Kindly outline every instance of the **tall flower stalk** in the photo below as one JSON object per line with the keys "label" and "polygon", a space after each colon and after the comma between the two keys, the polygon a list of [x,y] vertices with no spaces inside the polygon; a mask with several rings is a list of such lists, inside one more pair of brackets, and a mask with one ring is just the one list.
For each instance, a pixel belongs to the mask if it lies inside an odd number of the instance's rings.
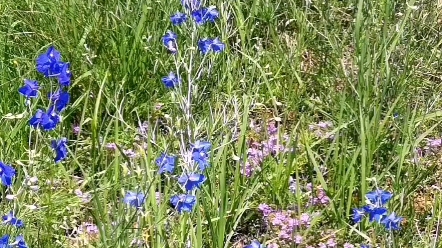
{"label": "tall flower stalk", "polygon": [[[181,163],[182,175],[179,177],[178,182],[186,193],[173,196],[170,201],[172,205],[176,208],[178,212],[191,212],[196,204],[196,191],[201,188],[206,179],[204,172],[209,165],[209,154],[212,146],[210,142],[197,140],[198,132],[195,127],[192,105],[194,94],[198,86],[198,81],[203,73],[205,63],[208,57],[213,53],[219,53],[225,50],[225,44],[221,42],[219,38],[211,38],[201,37],[201,26],[213,23],[219,18],[219,14],[215,6],[204,7],[200,1],[194,0],[182,0],[181,2],[185,13],[179,12],[172,15],[170,19],[172,24],[190,35],[191,47],[184,48],[181,46],[180,37],[174,32],[169,30],[162,38],[163,45],[173,57],[174,65],[174,71],[161,79],[165,86],[172,90],[172,97],[176,99],[181,113],[183,117],[176,120],[179,122],[178,128],[180,148],[180,153],[183,163]],[[161,169],[164,164],[157,162]],[[187,75],[184,77],[180,76],[183,72]],[[162,154],[163,158],[167,156]]]}

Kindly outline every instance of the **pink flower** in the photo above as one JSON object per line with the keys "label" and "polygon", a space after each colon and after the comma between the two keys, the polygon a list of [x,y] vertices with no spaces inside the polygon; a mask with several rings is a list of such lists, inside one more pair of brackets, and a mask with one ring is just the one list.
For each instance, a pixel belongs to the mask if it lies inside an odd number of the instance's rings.
{"label": "pink flower", "polygon": [[129,158],[135,158],[139,155],[131,149],[127,149],[129,150],[123,150],[123,153]]}
{"label": "pink flower", "polygon": [[116,151],[117,149],[117,147],[115,143],[108,143],[106,146],[107,149],[111,151]]}
{"label": "pink flower", "polygon": [[267,248],[279,248],[279,245],[275,243],[272,243],[268,245]]}
{"label": "pink flower", "polygon": [[309,226],[310,225],[310,221],[311,221],[310,217],[307,213],[303,213],[302,215],[301,213],[300,219],[301,223],[306,226]]}
{"label": "pink flower", "polygon": [[311,183],[307,183],[305,187],[307,191],[312,191],[313,189],[313,184]]}
{"label": "pink flower", "polygon": [[326,138],[333,139],[334,137],[334,135],[329,134],[327,131],[332,128],[333,128],[333,124],[331,122],[327,121],[325,122],[321,121],[316,124],[313,124],[309,125],[309,130],[312,131],[315,136],[319,138]]}
{"label": "pink flower", "polygon": [[258,208],[262,213],[264,217],[268,217],[270,213],[271,214],[274,211],[269,205],[265,204],[260,204]]}
{"label": "pink flower", "polygon": [[328,239],[327,243],[327,247],[331,247],[332,248],[336,247],[337,243],[336,242],[333,238],[329,239]]}
{"label": "pink flower", "polygon": [[73,131],[73,132],[75,135],[79,135],[79,134],[81,130],[79,126],[74,126]]}
{"label": "pink flower", "polygon": [[316,126],[322,129],[328,129],[333,127],[333,124],[329,121],[323,122],[325,121],[321,121],[317,123]]}
{"label": "pink flower", "polygon": [[291,238],[291,233],[289,233],[286,229],[282,229],[281,231],[280,229],[279,237],[280,239],[284,239],[287,240]]}
{"label": "pink flower", "polygon": [[78,228],[77,230],[79,234],[87,233],[88,234],[95,234],[93,235],[99,234],[99,232],[98,228],[95,224],[88,222],[83,222]]}
{"label": "pink flower", "polygon": [[442,146],[442,139],[429,139],[427,145],[428,147],[433,148],[438,148]]}
{"label": "pink flower", "polygon": [[297,244],[301,244],[303,241],[303,237],[299,235],[295,235],[294,240],[295,243]]}
{"label": "pink flower", "polygon": [[319,188],[318,197],[319,201],[321,205],[328,205],[330,201],[330,198],[326,195],[325,191],[321,188],[320,190]]}
{"label": "pink flower", "polygon": [[289,227],[291,228],[298,227],[299,225],[299,221],[297,219],[293,218],[289,218],[287,222]]}
{"label": "pink flower", "polygon": [[241,171],[241,174],[247,177],[251,177],[254,171],[254,169],[251,164],[252,163],[246,162],[242,167],[240,173]]}
{"label": "pink flower", "polygon": [[321,188],[318,190],[317,197],[311,198],[312,201],[310,202],[314,205],[325,206],[329,204],[330,200],[330,198],[326,195],[325,191]]}
{"label": "pink flower", "polygon": [[276,226],[281,225],[283,225],[285,221],[286,223],[287,217],[285,215],[280,212],[277,212],[274,216],[274,218],[272,220],[272,224]]}

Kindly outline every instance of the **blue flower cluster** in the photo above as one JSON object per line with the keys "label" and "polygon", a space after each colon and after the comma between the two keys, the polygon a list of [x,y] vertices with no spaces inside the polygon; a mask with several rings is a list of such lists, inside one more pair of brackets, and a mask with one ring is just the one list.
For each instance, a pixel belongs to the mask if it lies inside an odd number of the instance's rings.
{"label": "blue flower cluster", "polygon": [[[36,69],[47,78],[56,78],[60,86],[56,91],[51,91],[48,97],[51,104],[46,112],[38,108],[33,117],[29,120],[29,124],[35,129],[41,129],[44,131],[53,131],[61,121],[61,114],[70,103],[70,94],[65,90],[71,83],[71,79],[72,75],[70,69],[70,64],[62,61],[60,52],[52,46],[44,53],[40,55],[36,61]],[[18,89],[18,92],[26,98],[26,105],[31,108],[31,99],[39,97],[40,89],[40,85],[37,81],[26,79],[23,86]],[[66,158],[68,154],[66,137],[59,140],[52,140],[51,146],[56,154],[54,161],[58,163]],[[8,187],[12,186],[14,177],[16,176],[16,170],[11,166],[0,162],[0,175],[2,184]],[[10,243],[10,235],[4,235],[0,240],[0,247],[13,247],[26,248],[27,244],[24,240],[23,236],[17,236],[15,242]],[[2,217],[2,224],[9,225],[19,228],[24,228],[24,222],[16,217],[13,211]]]}
{"label": "blue flower cluster", "polygon": [[[4,164],[3,162],[0,162],[0,169],[1,183],[9,188],[10,187],[12,186],[13,180],[16,175],[16,171],[12,166]],[[13,226],[17,228],[23,228],[24,226],[24,222],[16,217],[12,211],[10,213],[2,217],[2,221],[3,225],[9,225]],[[9,243],[9,235],[4,235],[0,240],[0,247],[11,247]],[[27,248],[27,246],[23,238],[23,236],[18,236],[16,242],[12,245],[16,245],[20,248]]]}
{"label": "blue flower cluster", "polygon": [[[15,242],[10,243],[10,236],[8,235],[4,235],[4,236],[0,238],[0,247],[4,247],[6,248],[13,247],[24,248],[28,248],[23,236],[21,235],[17,236]],[[15,217],[14,213],[11,211],[10,213],[2,217],[2,223],[5,225],[10,225],[17,228],[23,228],[25,223],[21,220]]]}
{"label": "blue flower cluster", "polygon": [[[47,51],[39,56],[36,61],[36,65],[37,71],[44,75],[47,78],[57,78],[59,85],[58,89],[51,91],[48,97],[51,104],[46,111],[39,109],[37,109],[33,117],[30,119],[29,124],[35,129],[39,128],[45,131],[53,131],[61,121],[61,113],[66,109],[70,102],[70,95],[66,89],[71,83],[72,74],[70,70],[70,63],[62,62],[60,53],[52,45]],[[25,80],[25,85],[18,90],[20,94],[27,98],[27,103],[30,104],[30,98],[36,98],[39,94],[40,86],[38,82],[34,80]],[[65,159],[68,155],[66,138],[62,138],[59,140],[53,140],[51,146],[56,154],[54,161],[58,163]]]}
{"label": "blue flower cluster", "polygon": [[8,235],[4,235],[4,236],[0,238],[0,248],[8,248],[15,247],[15,246],[19,248],[29,248],[24,240],[24,237],[21,235],[16,237],[16,238],[15,242],[11,243],[10,242],[10,236]]}
{"label": "blue flower cluster", "polygon": [[[194,191],[201,188],[203,184],[206,180],[206,176],[201,173],[209,166],[209,153],[211,149],[211,144],[207,142],[198,141],[191,145],[191,149],[192,169],[193,173],[185,173],[178,178],[178,185],[179,183],[188,194],[181,194],[173,196],[170,200],[171,203],[179,213],[188,212],[192,211],[196,203],[196,198],[194,194]],[[161,174],[168,173],[172,174],[175,170],[177,160],[177,156],[168,155],[164,153],[156,159],[156,163],[159,168],[158,172]]]}
{"label": "blue flower cluster", "polygon": [[[178,185],[179,183],[188,194],[180,194],[171,197],[170,202],[179,213],[188,212],[192,211],[196,203],[196,198],[194,194],[194,191],[201,188],[203,184],[206,180],[206,176],[201,173],[209,166],[209,153],[211,149],[211,144],[208,142],[198,141],[191,145],[191,152],[192,166],[194,173],[185,173],[178,178]],[[162,174],[173,174],[175,170],[178,159],[178,157],[174,155],[170,155],[163,153],[154,161],[159,168],[157,173]],[[146,198],[145,194],[141,192],[128,191],[123,200],[124,203],[136,208],[140,209],[144,206]]]}
{"label": "blue flower cluster", "polygon": [[353,221],[356,223],[360,223],[364,217],[368,216],[370,222],[374,222],[381,223],[388,231],[395,230],[400,230],[400,224],[403,219],[402,217],[398,217],[394,212],[388,215],[388,211],[385,206],[393,196],[393,194],[389,192],[381,190],[376,190],[366,194],[366,198],[368,199],[369,203],[361,208],[357,208],[353,209]]}
{"label": "blue flower cluster", "polygon": [[199,168],[199,170],[204,171],[209,165],[209,153],[211,149],[211,143],[209,142],[202,141],[198,141],[191,145],[192,159],[196,164]]}
{"label": "blue flower cluster", "polygon": [[[184,24],[189,20],[188,15],[191,15],[194,21],[194,25],[201,26],[207,23],[214,23],[219,17],[219,13],[215,6],[202,7],[201,2],[197,0],[183,0],[181,1],[186,13],[179,12],[171,16],[170,19],[173,25],[180,26]],[[219,53],[225,50],[225,44],[217,37],[215,38],[203,38],[198,41],[198,47],[203,55],[209,54],[210,52]],[[172,54],[177,54],[179,50],[178,47],[178,35],[172,31],[168,30],[162,38],[162,42],[166,49]],[[169,75],[162,78],[163,84],[168,88],[174,88],[180,85],[181,80],[180,76],[170,71]]]}
{"label": "blue flower cluster", "polygon": [[[176,156],[171,156],[163,153],[160,157],[156,159],[156,164],[160,167],[159,170],[159,174],[168,173],[172,174],[174,172],[177,158]],[[125,196],[123,200],[125,204],[127,204],[138,209],[141,209],[144,205],[146,198],[145,194],[141,192],[128,191]]]}
{"label": "blue flower cluster", "polygon": [[0,162],[0,171],[1,183],[6,186],[9,187],[12,185],[13,178],[16,176],[16,172],[14,168],[9,165],[7,165],[2,162]]}
{"label": "blue flower cluster", "polygon": [[23,228],[24,226],[24,222],[16,217],[13,212],[14,211],[10,211],[10,213],[2,217],[3,223],[3,224],[7,224],[13,226],[17,228]]}

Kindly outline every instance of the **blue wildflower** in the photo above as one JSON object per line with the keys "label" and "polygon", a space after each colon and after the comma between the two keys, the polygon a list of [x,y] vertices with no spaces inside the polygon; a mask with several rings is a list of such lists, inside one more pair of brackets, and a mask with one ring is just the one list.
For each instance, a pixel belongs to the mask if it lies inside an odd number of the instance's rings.
{"label": "blue wildflower", "polygon": [[215,6],[209,6],[211,7],[199,9],[192,12],[192,16],[196,23],[196,24],[200,26],[205,24],[207,22],[214,22],[218,19],[219,15],[219,13],[216,8]]}
{"label": "blue wildflower", "polygon": [[192,12],[192,16],[196,24],[200,26],[204,24],[206,22],[204,18],[205,10],[206,9],[198,9],[200,10],[196,10]]}
{"label": "blue wildflower", "polygon": [[2,217],[3,221],[3,224],[8,224],[14,226],[18,228],[23,228],[24,226],[24,222],[21,220],[15,217],[13,212],[11,211],[10,213]]}
{"label": "blue wildflower", "polygon": [[69,86],[71,82],[71,80],[72,74],[70,70],[70,63],[63,63],[62,68],[61,66],[60,72],[58,76],[58,79],[61,86]]}
{"label": "blue wildflower", "polygon": [[128,191],[125,196],[123,202],[124,200],[124,203],[128,204],[133,207],[137,208],[141,208],[144,204],[145,202],[145,198],[146,198],[144,194],[140,192],[136,192]]}
{"label": "blue wildflower", "polygon": [[181,79],[177,77],[175,73],[171,72],[170,72],[168,76],[163,77],[162,80],[163,84],[168,88],[173,88],[179,85],[181,81]]}
{"label": "blue wildflower", "polygon": [[209,167],[209,161],[208,154],[204,152],[198,151],[194,151],[192,154],[192,160],[194,160],[198,165],[200,170],[203,171],[208,167]]}
{"label": "blue wildflower", "polygon": [[200,170],[203,171],[209,166],[209,157],[208,152],[209,152],[211,148],[211,144],[209,142],[205,142],[197,141],[195,144],[191,145],[192,151],[192,160],[194,160],[198,165]]}
{"label": "blue wildflower", "polygon": [[169,51],[174,54],[176,53],[178,49],[177,48],[177,41],[178,35],[171,31],[167,31],[165,35],[162,38],[163,45],[169,50],[167,51]]}
{"label": "blue wildflower", "polygon": [[211,51],[215,52],[216,53],[220,53],[225,50],[225,44],[218,38],[213,39],[205,38],[198,41],[198,46],[200,50],[204,55],[207,54]]}
{"label": "blue wildflower", "polygon": [[23,236],[21,235],[20,235],[16,237],[16,241],[10,245],[15,245],[19,248],[28,248],[28,247],[25,241]]}
{"label": "blue wildflower", "polygon": [[67,106],[70,102],[70,94],[67,92],[62,90],[58,90],[58,91],[50,95],[49,97],[52,102],[54,102],[55,108],[55,110],[59,113],[63,111]]}
{"label": "blue wildflower", "polygon": [[205,38],[198,41],[198,47],[200,50],[204,55],[210,52],[211,48],[212,40],[208,38]]}
{"label": "blue wildflower", "polygon": [[255,241],[252,241],[250,245],[245,246],[244,248],[265,248],[265,246],[258,241],[257,240],[253,240]]}
{"label": "blue wildflower", "polygon": [[382,220],[381,224],[383,224],[387,230],[391,231],[392,230],[399,230],[400,228],[400,224],[403,219],[402,217],[398,217],[394,212],[392,213],[384,219]]}
{"label": "blue wildflower", "polygon": [[173,15],[170,18],[170,19],[173,24],[178,26],[181,25],[186,22],[188,18],[186,14],[182,13],[177,13]]}
{"label": "blue wildflower", "polygon": [[214,39],[213,40],[211,44],[211,49],[216,53],[220,53],[225,50],[225,45],[218,37]]}
{"label": "blue wildflower", "polygon": [[375,221],[379,223],[380,222],[381,222],[383,218],[387,215],[387,209],[382,207],[366,206],[363,207],[363,208],[366,214],[367,213],[369,217],[369,221],[371,222]]}
{"label": "blue wildflower", "polygon": [[34,98],[38,96],[39,85],[37,81],[31,80],[27,80],[26,78],[25,83],[26,84],[22,87],[18,89],[19,93],[28,98]]}
{"label": "blue wildflower", "polygon": [[41,119],[44,113],[42,110],[38,109],[37,109],[36,113],[34,115],[30,120],[29,123],[34,129],[38,128],[39,125],[41,121]]}
{"label": "blue wildflower", "polygon": [[5,235],[1,237],[0,240],[0,248],[7,248],[11,247],[9,245],[9,237],[10,239],[9,235]]}
{"label": "blue wildflower", "polygon": [[192,11],[200,8],[201,6],[201,1],[197,0],[181,0],[182,5],[187,9],[191,10]]}
{"label": "blue wildflower", "polygon": [[219,17],[219,13],[215,6],[209,6],[206,10],[205,17],[208,22],[215,22]]}
{"label": "blue wildflower", "polygon": [[52,46],[48,48],[47,52],[39,56],[36,61],[37,65],[37,71],[41,73],[46,77],[57,76],[60,72],[61,54]]}
{"label": "blue wildflower", "polygon": [[164,153],[162,153],[160,157],[156,159],[156,164],[160,167],[159,169],[159,173],[162,174],[166,172],[171,173],[171,175],[174,171],[177,159],[177,157],[175,156],[171,156]]}
{"label": "blue wildflower", "polygon": [[186,195],[182,194],[180,195],[176,195],[171,198],[170,202],[179,213],[187,212],[191,212],[195,206],[196,202],[196,197],[192,195]]}
{"label": "blue wildflower", "polygon": [[202,151],[206,153],[210,152],[210,151],[212,147],[211,143],[207,141],[201,141],[197,140],[194,144],[191,144],[191,148],[194,150],[197,150]]}
{"label": "blue wildflower", "polygon": [[52,140],[51,145],[52,149],[55,151],[56,155],[55,160],[54,158],[55,163],[58,163],[67,158],[68,154],[67,144],[67,140],[66,138],[62,138],[59,140]]}
{"label": "blue wildflower", "polygon": [[361,244],[360,248],[370,248],[370,245]]}
{"label": "blue wildflower", "polygon": [[34,128],[42,127],[44,131],[49,131],[54,130],[61,120],[59,115],[54,111],[53,107],[50,107],[47,112],[43,112],[42,110],[38,109],[33,117],[30,119],[29,124]]}
{"label": "blue wildflower", "polygon": [[53,107],[50,107],[46,113],[42,115],[41,123],[40,123],[43,129],[43,130],[48,131],[54,130],[56,127],[61,121],[61,119],[59,115],[54,111]]}
{"label": "blue wildflower", "polygon": [[0,171],[1,183],[6,186],[9,187],[12,185],[12,181],[15,176],[16,176],[16,172],[14,168],[9,165],[0,162]]}
{"label": "blue wildflower", "polygon": [[393,196],[393,194],[389,192],[382,190],[376,190],[366,194],[366,198],[370,201],[370,203],[375,205],[379,207],[384,205],[388,203],[388,202]]}
{"label": "blue wildflower", "polygon": [[192,174],[188,175],[183,175],[178,179],[178,183],[185,187],[186,191],[190,191],[196,188],[200,189],[202,185],[206,180],[206,178],[204,175],[200,174]]}
{"label": "blue wildflower", "polygon": [[365,216],[365,212],[364,209],[360,209],[356,208],[354,209],[353,210],[353,222],[356,223],[360,223]]}

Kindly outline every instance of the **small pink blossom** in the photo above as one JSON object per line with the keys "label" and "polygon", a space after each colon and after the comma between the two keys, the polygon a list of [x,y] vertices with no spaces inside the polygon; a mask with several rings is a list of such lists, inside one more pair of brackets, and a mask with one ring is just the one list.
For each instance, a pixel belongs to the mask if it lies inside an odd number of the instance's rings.
{"label": "small pink blossom", "polygon": [[271,243],[266,247],[269,248],[279,248],[279,245],[275,243]]}
{"label": "small pink blossom", "polygon": [[310,224],[311,219],[309,215],[307,213],[303,213],[302,215],[301,213],[300,219],[301,223],[306,226],[309,226]]}
{"label": "small pink blossom", "polygon": [[295,235],[294,240],[295,243],[297,244],[301,244],[303,241],[303,237],[299,235]]}
{"label": "small pink blossom", "polygon": [[289,227],[292,228],[297,227],[299,226],[299,222],[298,220],[294,218],[290,218],[287,222]]}
{"label": "small pink blossom", "polygon": [[334,248],[337,246],[337,245],[336,241],[332,238],[331,238],[327,240],[327,247]]}
{"label": "small pink blossom", "polygon": [[138,157],[138,154],[131,149],[126,149],[128,150],[124,150],[123,152],[127,157],[132,159]]}
{"label": "small pink blossom", "polygon": [[442,146],[442,138],[438,139],[429,139],[427,143],[427,146],[431,148],[438,148]]}
{"label": "small pink blossom", "polygon": [[266,217],[270,215],[273,211],[273,210],[269,205],[265,204],[260,204],[258,208],[262,213],[264,217]]}
{"label": "small pink blossom", "polygon": [[79,134],[81,130],[80,126],[76,125],[75,127],[74,125],[73,132],[75,135],[79,135]]}
{"label": "small pink blossom", "polygon": [[111,151],[116,151],[117,149],[117,147],[115,143],[108,143],[107,145],[106,143],[106,148]]}

